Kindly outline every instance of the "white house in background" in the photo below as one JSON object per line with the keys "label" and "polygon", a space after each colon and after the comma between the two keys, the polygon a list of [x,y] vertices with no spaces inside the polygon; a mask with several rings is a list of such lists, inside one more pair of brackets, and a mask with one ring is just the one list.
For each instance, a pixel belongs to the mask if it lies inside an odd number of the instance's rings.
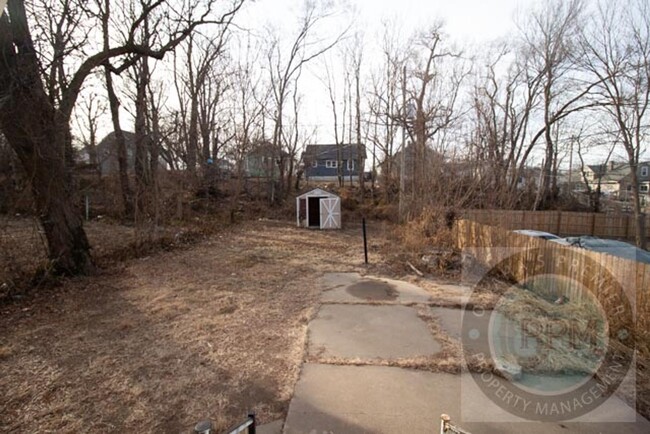
{"label": "white house in background", "polygon": [[326,229],[341,229],[341,204],[339,196],[317,188],[301,195],[296,198],[296,210],[297,226],[300,227]]}
{"label": "white house in background", "polygon": [[[609,162],[608,164],[594,165],[588,166],[586,170],[586,177],[591,189],[596,190],[600,180],[601,192],[606,194],[615,195],[620,199],[624,200],[628,199],[631,192],[631,179],[630,164],[619,162]],[[638,163],[637,174],[639,182],[640,194],[642,201],[646,201],[650,192],[650,161],[644,161]]]}
{"label": "white house in background", "polygon": [[625,163],[611,161],[606,164],[592,165],[588,165],[585,170],[585,176],[591,190],[596,191],[600,182],[600,191],[607,195],[615,195],[619,193],[619,182],[630,173],[629,165]]}

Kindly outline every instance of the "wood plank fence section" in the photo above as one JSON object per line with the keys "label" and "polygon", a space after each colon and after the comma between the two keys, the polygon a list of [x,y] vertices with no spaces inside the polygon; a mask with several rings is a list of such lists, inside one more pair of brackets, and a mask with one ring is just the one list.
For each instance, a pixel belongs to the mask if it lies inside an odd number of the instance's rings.
{"label": "wood plank fence section", "polygon": [[[557,280],[566,282],[566,288],[553,288],[554,293],[560,292],[575,300],[581,292],[580,287],[585,288],[601,302],[614,303],[616,307],[625,305],[620,297],[626,297],[635,316],[635,324],[617,324],[625,315],[609,318],[610,326],[622,326],[636,331],[637,346],[645,355],[650,355],[650,265],[606,254],[564,245],[516,233],[502,228],[463,219],[457,221],[454,228],[456,244],[459,249],[474,256],[476,260],[489,268],[495,268],[520,283],[529,282],[543,274],[559,276]],[[619,291],[622,286],[624,295]]]}
{"label": "wood plank fence section", "polygon": [[[591,235],[606,238],[633,239],[635,235],[636,223],[633,215],[558,211],[523,211],[501,210],[465,210],[460,213],[462,218],[493,226],[497,226],[508,230],[527,229],[550,232],[562,236],[572,236]],[[650,228],[650,214],[646,218],[646,228]]]}

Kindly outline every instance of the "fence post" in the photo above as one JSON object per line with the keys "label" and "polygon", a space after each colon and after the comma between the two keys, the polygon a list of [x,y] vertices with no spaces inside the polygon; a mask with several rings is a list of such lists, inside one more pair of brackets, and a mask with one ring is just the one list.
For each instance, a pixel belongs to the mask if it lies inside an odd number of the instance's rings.
{"label": "fence post", "polygon": [[560,211],[558,211],[557,224],[557,228],[556,233],[557,235],[561,235],[561,228],[562,216],[562,212]]}
{"label": "fence post", "polygon": [[596,218],[597,214],[595,213],[592,214],[591,232],[591,236],[595,236],[596,220]]}
{"label": "fence post", "polygon": [[368,262],[368,253],[367,242],[366,225],[366,221],[364,217],[362,220],[363,237],[364,247],[364,251],[365,263],[367,266]]}

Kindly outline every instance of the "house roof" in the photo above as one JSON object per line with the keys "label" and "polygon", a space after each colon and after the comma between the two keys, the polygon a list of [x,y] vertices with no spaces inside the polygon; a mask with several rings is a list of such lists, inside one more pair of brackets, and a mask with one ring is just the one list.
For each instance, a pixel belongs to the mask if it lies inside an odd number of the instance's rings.
{"label": "house roof", "polygon": [[606,172],[607,166],[606,164],[600,164],[596,165],[587,165],[587,168],[591,170],[596,176],[600,176],[604,174]]}
{"label": "house roof", "polygon": [[281,156],[285,157],[289,155],[286,151],[280,150],[271,143],[266,141],[254,145],[253,149],[249,151],[246,155],[249,156],[274,156],[276,157]]}
{"label": "house roof", "polygon": [[[428,146],[425,146],[424,149],[425,158],[432,159],[437,159],[444,160],[444,155]],[[416,153],[416,149],[415,145],[410,141],[405,148],[405,159],[415,158]],[[401,155],[402,151],[401,149],[393,154],[393,159],[399,162]]]}
{"label": "house roof", "polygon": [[342,159],[357,159],[360,157],[364,159],[366,158],[366,153],[365,146],[361,144],[312,144],[306,146],[305,150],[302,155],[303,160],[307,161],[320,160],[338,160],[339,150]]}
{"label": "house roof", "polygon": [[[638,163],[637,170],[637,174],[639,182],[646,182],[650,181],[650,169],[646,175],[647,176],[642,176],[642,167],[650,167],[650,161],[643,161]],[[619,179],[618,182],[631,182],[631,174],[629,170],[629,166],[626,166],[626,170],[624,176]]]}
{"label": "house roof", "polygon": [[[113,130],[103,138],[97,145],[97,152],[100,157],[110,155],[117,155],[116,144],[116,134]],[[134,149],[135,145],[135,134],[129,131],[122,131],[125,139],[125,143],[128,150]]]}
{"label": "house roof", "polygon": [[595,176],[600,178],[602,183],[618,183],[624,178],[629,175],[630,168],[629,164],[620,162],[611,162],[607,164],[591,165],[587,166],[594,174]]}

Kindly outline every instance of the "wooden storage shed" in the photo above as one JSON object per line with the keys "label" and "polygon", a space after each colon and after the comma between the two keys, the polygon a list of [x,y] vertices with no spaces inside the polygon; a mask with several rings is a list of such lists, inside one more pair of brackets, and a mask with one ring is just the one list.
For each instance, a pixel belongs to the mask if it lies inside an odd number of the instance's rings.
{"label": "wooden storage shed", "polygon": [[341,205],[340,197],[321,189],[315,189],[296,197],[296,207],[297,223],[298,227],[316,228],[323,229],[341,229]]}

